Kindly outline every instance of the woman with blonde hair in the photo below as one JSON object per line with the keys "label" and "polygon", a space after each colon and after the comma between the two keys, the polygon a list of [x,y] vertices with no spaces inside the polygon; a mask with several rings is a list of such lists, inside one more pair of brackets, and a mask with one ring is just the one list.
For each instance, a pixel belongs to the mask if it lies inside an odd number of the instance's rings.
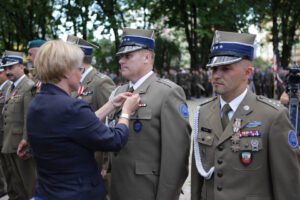
{"label": "woman with blonde hair", "polygon": [[[81,73],[85,70],[81,66],[84,54],[80,48],[75,45],[56,40],[46,42],[39,50],[34,61],[37,74],[42,83],[41,91],[35,99],[30,104],[27,114],[27,129],[28,137],[37,166],[38,172],[38,184],[36,188],[35,199],[65,199],[100,200],[105,198],[106,191],[94,157],[94,151],[118,151],[126,144],[128,137],[129,115],[138,108],[140,97],[127,92],[117,96],[94,113],[88,104],[84,101],[69,97],[70,92],[77,91],[81,77]],[[101,121],[111,112],[123,104],[122,113],[117,125],[113,128],[106,127]]]}

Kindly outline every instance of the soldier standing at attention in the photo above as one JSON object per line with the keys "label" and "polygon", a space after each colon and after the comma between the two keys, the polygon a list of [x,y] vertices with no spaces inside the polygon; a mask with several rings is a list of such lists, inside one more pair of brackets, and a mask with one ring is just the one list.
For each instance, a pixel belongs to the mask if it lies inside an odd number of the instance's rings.
{"label": "soldier standing at attention", "polygon": [[[111,200],[175,200],[179,198],[180,192],[183,184],[188,174],[188,163],[190,144],[190,138],[191,128],[189,124],[189,116],[184,92],[182,88],[169,80],[157,78],[153,72],[154,55],[154,31],[150,30],[134,29],[125,28],[123,33],[122,42],[117,53],[121,67],[122,76],[128,79],[129,83],[122,86],[116,90],[116,95],[127,90],[140,95],[141,100],[138,111],[129,116],[122,116],[130,119],[128,144],[118,153],[112,153],[112,167]],[[120,116],[120,110],[117,110],[111,118],[117,120]]]}
{"label": "soldier standing at attention", "polygon": [[274,98],[273,94],[274,86],[274,77],[272,72],[271,67],[268,67],[267,70],[264,75],[264,80],[265,90],[265,94],[266,94],[268,98]]}
{"label": "soldier standing at attention", "polygon": [[287,109],[280,104],[274,102],[262,96],[257,96],[247,89],[247,84],[252,72],[252,63],[254,52],[253,46],[255,35],[216,31],[213,42],[208,67],[212,68],[212,83],[217,96],[203,103],[197,108],[194,121],[194,153],[192,167],[192,175],[191,190],[192,200],[206,199],[211,200],[236,200],[247,199],[281,200],[285,199],[298,200],[300,196],[300,152],[295,131],[289,121]]}
{"label": "soldier standing at attention", "polygon": [[255,88],[256,94],[258,95],[262,95],[262,75],[259,68],[255,68],[255,71],[253,75],[253,80]]}
{"label": "soldier standing at attention", "polygon": [[[72,92],[71,95],[72,97],[85,100],[91,107],[95,111],[102,107],[108,100],[111,93],[116,87],[112,79],[106,75],[99,72],[91,66],[92,60],[92,53],[94,48],[98,48],[97,46],[90,43],[82,39],[75,36],[69,35],[67,39],[67,42],[75,44],[83,50],[84,54],[82,65],[84,69],[80,82],[79,88],[77,92]],[[102,152],[95,152],[95,158],[98,164],[99,172],[101,172],[103,179],[103,181],[109,193],[109,174],[107,178],[107,172],[109,161],[109,154]]]}
{"label": "soldier standing at attention", "polygon": [[29,154],[28,149],[26,126],[26,114],[29,103],[32,99],[31,90],[33,82],[25,76],[24,72],[23,57],[23,53],[12,51],[5,51],[4,55],[2,58],[2,65],[4,68],[8,78],[12,83],[5,95],[5,102],[3,111],[4,125],[4,130],[2,152],[2,158],[3,170],[5,175],[8,187],[8,195],[11,200],[27,200],[32,197],[33,197],[36,183],[36,169],[33,157]]}
{"label": "soldier standing at attention", "polygon": [[[5,95],[7,91],[7,90],[10,86],[10,82],[7,78],[6,74],[3,67],[2,67],[0,63],[0,114],[0,148],[2,148],[3,140],[3,117],[2,112],[5,100]],[[4,196],[7,192],[7,186],[5,178],[2,167],[2,155],[0,152],[0,162],[1,160],[0,166],[1,164],[0,171],[0,197]],[[1,60],[0,62],[1,64]]]}

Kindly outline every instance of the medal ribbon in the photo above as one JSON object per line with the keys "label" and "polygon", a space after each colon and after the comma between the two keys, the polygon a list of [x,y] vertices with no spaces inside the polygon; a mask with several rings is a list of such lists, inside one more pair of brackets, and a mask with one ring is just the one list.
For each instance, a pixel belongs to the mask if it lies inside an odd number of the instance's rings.
{"label": "medal ribbon", "polygon": [[38,81],[36,85],[37,90],[40,86],[41,84],[41,81]]}
{"label": "medal ribbon", "polygon": [[80,86],[78,90],[78,94],[79,96],[82,95],[84,88],[83,86]]}
{"label": "medal ribbon", "polygon": [[234,133],[238,133],[240,128],[241,128],[241,119],[237,118],[236,118],[233,125],[233,131]]}

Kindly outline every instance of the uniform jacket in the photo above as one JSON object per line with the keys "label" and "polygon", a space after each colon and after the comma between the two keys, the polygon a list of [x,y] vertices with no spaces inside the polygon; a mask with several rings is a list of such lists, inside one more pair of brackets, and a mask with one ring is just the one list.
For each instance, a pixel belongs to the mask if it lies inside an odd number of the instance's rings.
{"label": "uniform jacket", "polygon": [[37,166],[39,177],[39,183],[36,190],[36,196],[46,200],[53,199],[99,200],[104,199],[106,193],[94,156],[94,151],[118,151],[126,144],[128,135],[128,128],[123,124],[119,124],[113,129],[107,128],[96,116],[89,105],[84,101],[72,98],[60,88],[50,84],[43,84],[39,95],[31,103],[28,110],[27,120],[28,137]]}
{"label": "uniform jacket", "polygon": [[[188,174],[188,162],[190,146],[190,136],[191,128],[189,124],[185,95],[181,87],[168,80],[158,78],[153,74],[146,79],[144,83],[133,92],[134,94],[138,93],[141,97],[140,108],[130,116],[129,138],[126,147],[119,152],[112,155],[112,169],[111,200],[173,200],[178,198],[181,188]],[[128,83],[118,89],[117,93],[128,91]],[[114,117],[117,118],[121,111],[115,113]]]}
{"label": "uniform jacket", "polygon": [[97,71],[96,69],[92,69],[86,76],[81,84],[83,86],[83,90],[81,95],[79,95],[77,91],[72,93],[72,97],[79,98],[84,100],[89,103],[93,110],[95,111],[99,109],[101,107],[107,102],[110,95],[113,90],[114,90],[115,86],[114,82],[107,76],[98,72]]}
{"label": "uniform jacket", "polygon": [[7,90],[10,86],[10,81],[7,81],[0,91],[0,113],[1,111],[0,116],[0,147],[2,147],[3,139],[3,115],[2,113],[5,101],[5,97]]}
{"label": "uniform jacket", "polygon": [[3,142],[2,153],[16,153],[17,151],[18,145],[22,139],[27,139],[26,128],[26,115],[28,106],[33,97],[32,96],[30,91],[33,85],[33,83],[30,79],[25,76],[20,82],[17,86],[11,93],[9,90],[5,98],[5,103],[3,111],[4,123],[4,129]]}
{"label": "uniform jacket", "polygon": [[[222,128],[220,114],[220,100],[216,97],[207,102],[202,104],[199,115],[198,136],[197,141],[200,147],[201,160],[206,171],[215,166],[214,174],[210,180],[203,179],[199,174],[195,166],[194,156],[193,155],[192,174],[192,200],[286,200],[298,200],[300,196],[300,157],[299,146],[292,147],[290,143],[292,140],[296,144],[295,138],[289,139],[289,133],[294,130],[289,121],[287,110],[281,105],[262,96],[257,96],[248,91],[246,96],[237,109],[228,125],[223,132]],[[233,129],[233,123],[237,118],[241,120],[241,129],[242,133],[247,133],[244,131],[258,131],[262,135],[250,137],[240,137],[238,143],[239,148],[236,153],[233,150],[233,140],[230,140],[234,134]],[[243,153],[251,153],[251,162],[245,167],[242,157]]]}

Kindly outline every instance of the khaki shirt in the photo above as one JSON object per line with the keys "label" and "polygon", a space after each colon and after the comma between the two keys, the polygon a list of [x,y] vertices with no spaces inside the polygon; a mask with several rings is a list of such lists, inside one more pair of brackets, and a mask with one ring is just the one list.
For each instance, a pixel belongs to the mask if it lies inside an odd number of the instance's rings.
{"label": "khaki shirt", "polygon": [[16,153],[17,151],[18,145],[23,138],[27,140],[26,125],[26,115],[29,104],[33,97],[31,93],[32,85],[33,87],[33,82],[25,76],[17,86],[11,93],[9,90],[5,99],[5,103],[3,111],[4,123],[4,129],[3,142],[2,153]]}
{"label": "khaki shirt", "polygon": [[[246,96],[237,109],[224,131],[222,129],[220,113],[220,100],[216,97],[202,104],[199,114],[198,127],[198,136],[196,140],[199,145],[199,149],[196,149],[201,156],[201,161],[206,172],[212,167],[216,167],[211,179],[207,180],[200,176],[195,164],[195,158],[193,155],[191,192],[192,200],[266,200],[284,199],[295,200],[299,199],[300,195],[300,154],[299,147],[296,142],[297,138],[290,133],[295,133],[294,129],[289,121],[287,109],[283,107],[280,103],[270,100],[262,96],[256,96],[252,92],[248,91]],[[241,120],[239,132],[235,133],[237,125],[234,123]],[[249,134],[253,134],[257,133],[256,136]]]}

